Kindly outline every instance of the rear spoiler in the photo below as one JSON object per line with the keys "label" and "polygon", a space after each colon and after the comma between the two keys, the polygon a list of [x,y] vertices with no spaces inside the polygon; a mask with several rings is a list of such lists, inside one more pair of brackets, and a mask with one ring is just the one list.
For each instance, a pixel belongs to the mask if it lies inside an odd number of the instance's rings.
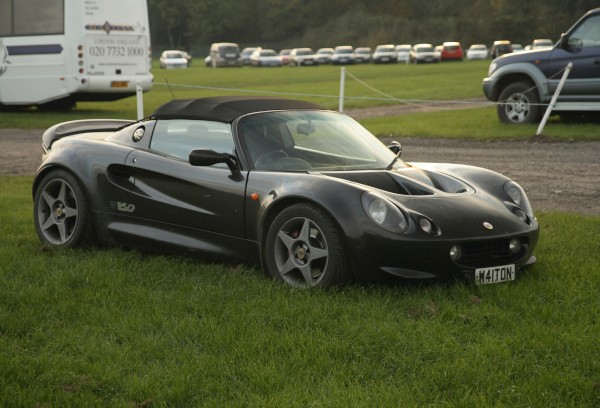
{"label": "rear spoiler", "polygon": [[78,120],[60,123],[49,128],[45,131],[42,137],[43,148],[46,150],[50,149],[52,143],[64,137],[82,133],[95,132],[114,132],[134,123],[136,122],[131,120],[111,119],[91,119],[87,120]]}

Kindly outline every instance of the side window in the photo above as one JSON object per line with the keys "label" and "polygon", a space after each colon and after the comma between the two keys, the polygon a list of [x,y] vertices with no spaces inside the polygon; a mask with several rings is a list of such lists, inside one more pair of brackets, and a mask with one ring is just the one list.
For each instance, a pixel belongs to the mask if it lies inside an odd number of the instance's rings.
{"label": "side window", "polygon": [[600,47],[600,15],[596,15],[587,19],[575,30],[570,34],[569,41],[570,47],[577,48]]}
{"label": "side window", "polygon": [[[230,124],[224,123],[198,120],[176,119],[169,120],[158,120],[151,139],[150,149],[167,155],[176,157],[188,161],[189,153],[195,149],[206,149],[213,150],[220,153],[234,153],[234,147]],[[226,167],[226,164],[218,164],[217,167]]]}

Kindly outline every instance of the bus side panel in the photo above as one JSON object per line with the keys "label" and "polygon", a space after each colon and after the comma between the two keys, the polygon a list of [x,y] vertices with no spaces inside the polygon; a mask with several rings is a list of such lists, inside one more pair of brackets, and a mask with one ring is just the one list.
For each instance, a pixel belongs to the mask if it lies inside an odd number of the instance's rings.
{"label": "bus side panel", "polygon": [[63,35],[48,35],[46,36],[11,37],[0,38],[1,45],[0,52],[0,101],[5,104],[27,105],[38,104],[65,97],[72,93],[77,83],[69,80],[65,56],[66,52]]}

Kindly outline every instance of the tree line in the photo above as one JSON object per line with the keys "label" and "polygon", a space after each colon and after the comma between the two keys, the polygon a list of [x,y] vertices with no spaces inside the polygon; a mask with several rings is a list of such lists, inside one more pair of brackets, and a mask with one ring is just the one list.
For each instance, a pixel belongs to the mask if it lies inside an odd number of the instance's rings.
{"label": "tree line", "polygon": [[505,39],[526,45],[536,38],[549,38],[555,41],[585,12],[598,6],[595,0],[401,0],[220,0],[148,0],[151,34],[154,49],[174,48],[185,49],[197,55],[204,55],[212,42],[236,42],[243,46],[258,45],[275,49],[298,47],[331,47],[344,44],[374,47],[379,44],[391,43],[395,44],[427,42],[436,45],[446,41],[459,41],[465,46],[475,43],[491,44],[494,40]]}

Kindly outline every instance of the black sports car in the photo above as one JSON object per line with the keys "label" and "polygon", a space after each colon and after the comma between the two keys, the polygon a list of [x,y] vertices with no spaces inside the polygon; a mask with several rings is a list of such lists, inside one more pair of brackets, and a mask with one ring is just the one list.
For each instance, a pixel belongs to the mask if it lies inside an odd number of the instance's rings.
{"label": "black sports car", "polygon": [[399,143],[387,147],[350,117],[307,102],[261,97],[216,97],[171,101],[158,108],[149,118],[138,122],[119,120],[92,120],[61,123],[47,130],[43,136],[44,159],[33,183],[35,229],[44,244],[68,247],[96,242],[161,250],[176,246],[208,257],[260,264],[267,275],[296,287],[326,287],[356,280],[376,280],[388,276],[407,278],[462,278],[482,284],[514,280],[520,269],[537,261],[533,255],[540,231],[525,192],[517,183],[489,170],[465,165],[403,162]]}

